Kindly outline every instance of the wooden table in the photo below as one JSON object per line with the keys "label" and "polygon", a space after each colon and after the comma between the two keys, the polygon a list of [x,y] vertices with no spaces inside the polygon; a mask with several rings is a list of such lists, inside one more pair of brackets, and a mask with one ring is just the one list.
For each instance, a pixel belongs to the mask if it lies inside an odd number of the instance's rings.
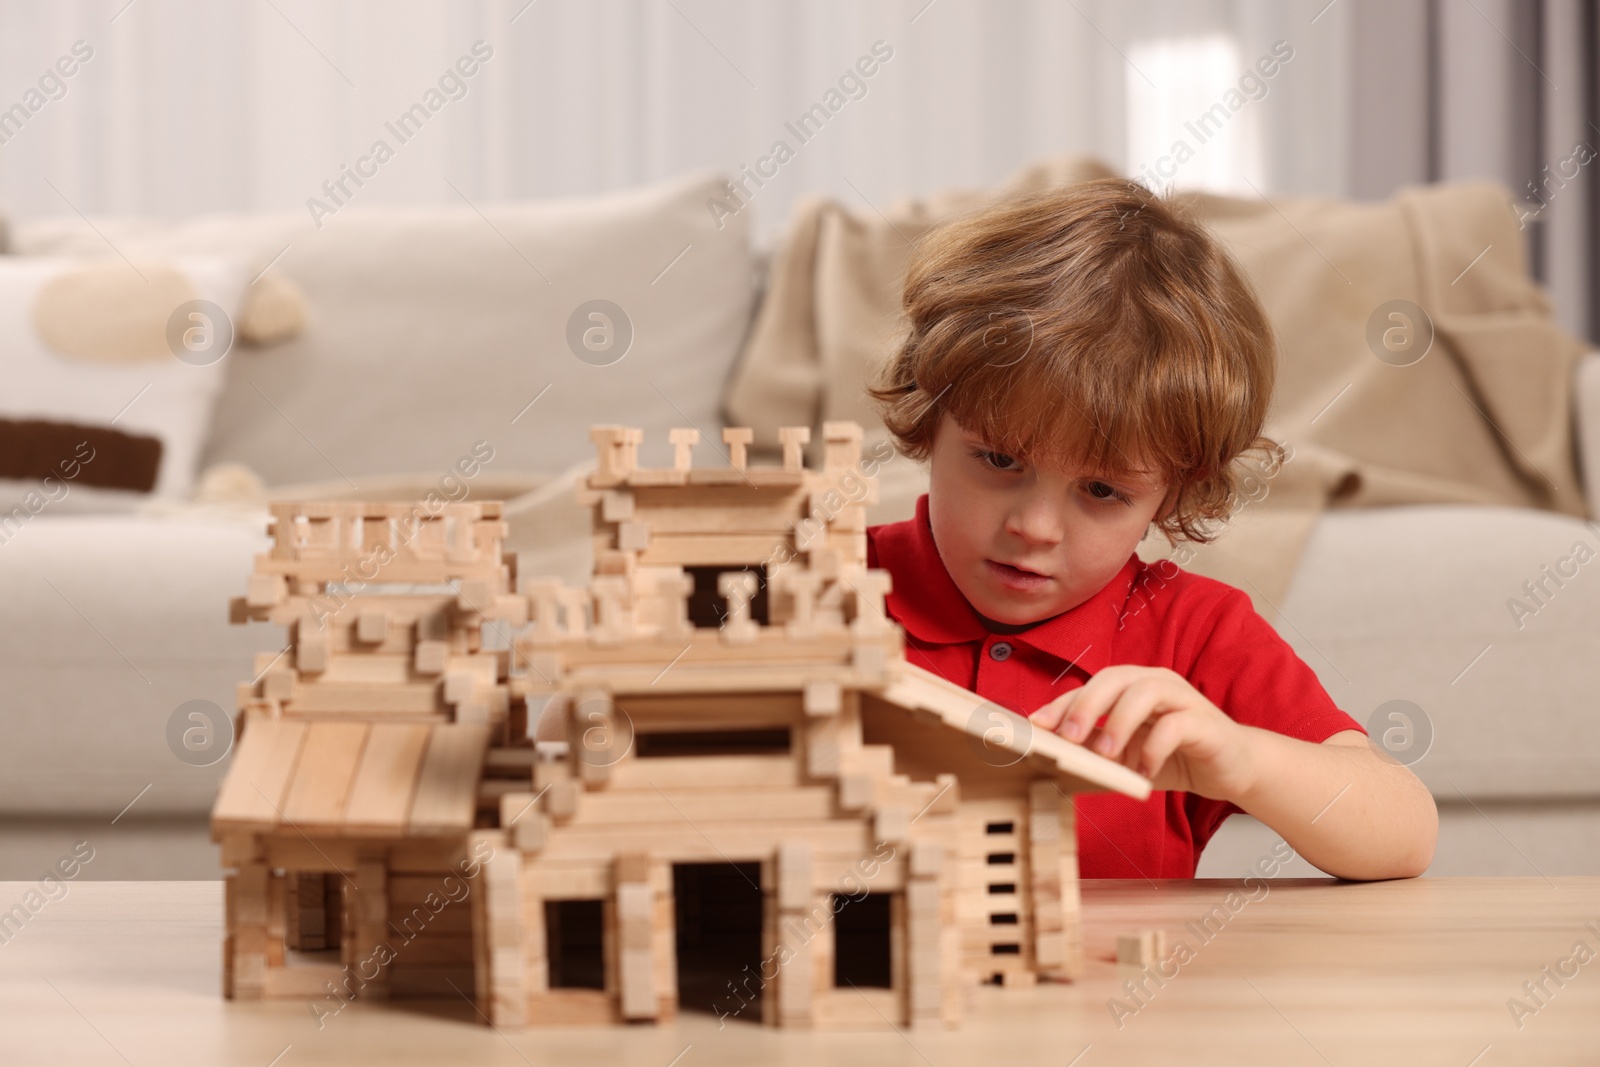
{"label": "wooden table", "polygon": [[[230,1004],[219,997],[221,883],[77,882],[0,943],[0,1064],[11,1067],[51,1064],[284,1067],[324,1064],[473,1064],[634,1063],[663,1067],[766,1063],[907,1065],[1028,1064],[1086,1067],[1108,1064],[1240,1064],[1439,1067],[1600,1063],[1600,878],[1461,878],[1357,884],[1317,880],[1089,881],[1083,887],[1086,943],[1091,961],[1081,982],[1016,990],[976,989],[963,1029],[830,1033],[786,1032],[686,1012],[672,1025],[497,1031],[478,1024],[468,1003],[356,1004],[322,1021],[302,1002]],[[1169,942],[1166,975],[1145,979],[1150,994],[1135,1000],[1124,985],[1141,974],[1112,960],[1115,934],[1142,927],[1162,928]],[[1552,995],[1538,1005],[1522,987],[1570,959],[1564,986],[1545,978]],[[0,909],[21,901],[31,885],[0,882]],[[1507,1003],[1514,997],[1529,1006],[1519,1025]],[[1571,958],[1579,941],[1595,954],[1585,964]]]}

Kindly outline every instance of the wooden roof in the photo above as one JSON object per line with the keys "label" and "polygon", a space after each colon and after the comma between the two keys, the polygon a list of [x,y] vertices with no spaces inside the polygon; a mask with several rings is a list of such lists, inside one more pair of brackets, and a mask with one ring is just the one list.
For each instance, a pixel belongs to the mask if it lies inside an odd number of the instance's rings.
{"label": "wooden roof", "polygon": [[213,839],[226,832],[250,831],[395,838],[459,834],[471,829],[489,735],[488,725],[451,723],[421,724],[272,718],[255,712],[248,715],[212,815]]}

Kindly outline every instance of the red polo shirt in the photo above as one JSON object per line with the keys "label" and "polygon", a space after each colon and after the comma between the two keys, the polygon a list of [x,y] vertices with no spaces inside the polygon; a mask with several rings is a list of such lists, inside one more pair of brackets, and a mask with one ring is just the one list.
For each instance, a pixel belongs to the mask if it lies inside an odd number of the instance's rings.
{"label": "red polo shirt", "polygon": [[[1150,566],[1134,554],[1106,586],[1083,603],[1017,634],[991,632],[951,579],[934,544],[924,493],[911,520],[868,527],[868,565],[891,572],[888,612],[905,630],[908,660],[1025,717],[1111,663],[1169,667],[1238,722],[1315,743],[1343,730],[1366,730],[1337,707],[1316,676],[1238,588],[1170,565]],[[1111,792],[1075,796],[1081,877],[1193,878],[1202,847],[1237,805],[1181,791],[1155,791],[1143,802]]]}

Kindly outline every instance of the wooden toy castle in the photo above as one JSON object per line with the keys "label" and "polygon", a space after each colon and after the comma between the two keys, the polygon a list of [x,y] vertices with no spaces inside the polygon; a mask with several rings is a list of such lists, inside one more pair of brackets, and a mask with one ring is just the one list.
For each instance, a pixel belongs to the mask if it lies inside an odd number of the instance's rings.
{"label": "wooden toy castle", "polygon": [[267,620],[288,628],[288,649],[259,659],[255,681],[240,686],[236,749],[212,816],[226,875],[225,996],[307,998],[321,1017],[356,997],[463,995],[495,1026],[670,1019],[682,1007],[791,1027],[957,1024],[971,985],[1076,976],[1082,966],[1073,792],[1106,789],[1146,798],[1150,782],[906,661],[901,629],[884,614],[889,573],[865,567],[864,505],[876,501],[876,481],[862,469],[859,425],[827,423],[823,470],[803,467],[806,428],[782,428],[782,466],[748,467],[749,428],[725,429],[729,467],[692,467],[696,430],[672,430],[673,467],[638,467],[639,429],[594,427],[599,465],[578,493],[593,510],[594,571],[586,588],[517,573],[499,502],[277,504],[246,596],[233,602],[233,621]]}

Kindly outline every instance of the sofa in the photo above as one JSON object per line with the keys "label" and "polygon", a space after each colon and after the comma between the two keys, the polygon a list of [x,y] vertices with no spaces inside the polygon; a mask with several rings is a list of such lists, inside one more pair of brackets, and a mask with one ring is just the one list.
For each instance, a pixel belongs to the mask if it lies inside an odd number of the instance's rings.
{"label": "sofa", "polygon": [[[243,593],[273,499],[503,499],[521,571],[580,581],[589,570],[588,521],[571,496],[591,464],[590,424],[620,423],[645,429],[641,458],[654,465],[670,458],[669,427],[696,425],[707,457],[728,421],[725,397],[760,302],[773,249],[756,246],[747,217],[709,211],[723,176],[703,172],[644,189],[570,200],[406,210],[353,207],[330,220],[295,213],[205,217],[175,224],[133,219],[11,220],[8,256],[124,257],[135,264],[196,255],[229,257],[253,278],[232,315],[276,318],[228,351],[188,493],[102,511],[42,511],[10,530],[0,547],[5,742],[0,751],[0,878],[31,879],[81,839],[97,848],[86,877],[220,877],[205,822],[227,760],[184,751],[194,708],[233,709],[235,688],[285,647],[275,627],[228,625],[228,600]],[[1431,875],[1600,875],[1600,784],[1588,762],[1600,745],[1593,664],[1600,660],[1600,431],[1600,355],[1579,362],[1572,392],[1588,519],[1529,508],[1442,504],[1328,510],[1319,515],[1279,609],[1280,631],[1369,732],[1400,731],[1406,758],[1438,799],[1442,833]],[[1205,851],[1200,876],[1241,877],[1275,838],[1247,816],[1234,816]],[[884,465],[871,523],[907,518],[925,484],[925,471],[899,458]],[[776,461],[777,426],[755,426],[754,461]],[[1538,604],[1533,614],[1510,611],[1510,598]],[[489,452],[468,476],[462,457]],[[1298,858],[1285,874],[1318,874]]]}

